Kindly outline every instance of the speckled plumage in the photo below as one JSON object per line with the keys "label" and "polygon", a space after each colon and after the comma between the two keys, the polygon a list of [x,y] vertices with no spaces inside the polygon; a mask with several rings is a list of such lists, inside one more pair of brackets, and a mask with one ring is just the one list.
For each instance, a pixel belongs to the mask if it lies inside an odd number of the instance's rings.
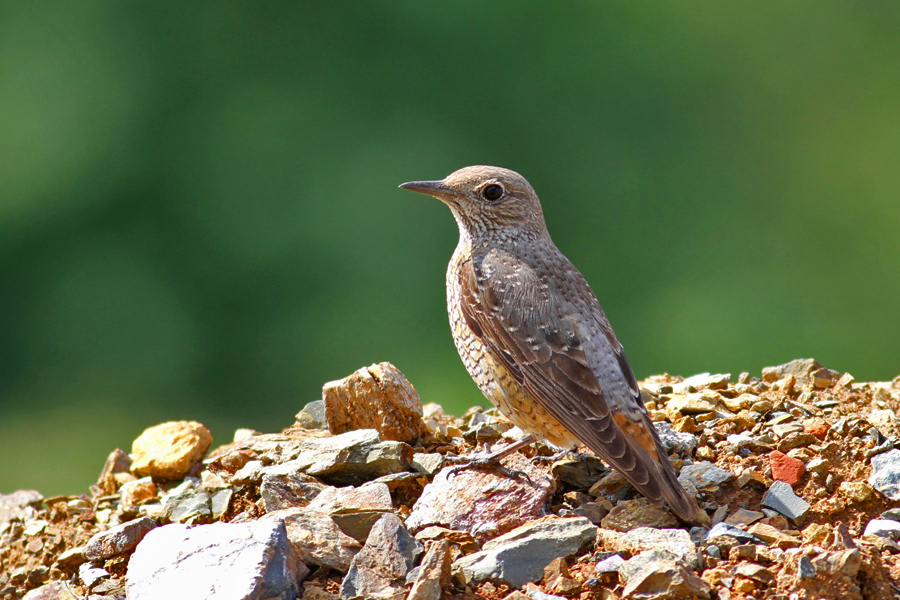
{"label": "speckled plumage", "polygon": [[400,186],[434,196],[449,205],[459,226],[460,239],[447,270],[447,302],[453,338],[464,365],[482,392],[508,419],[530,433],[571,449],[582,443],[622,473],[643,494],[656,503],[666,499],[678,515],[689,521],[698,509],[678,482],[640,397],[640,393],[621,346],[595,296],[582,275],[554,245],[546,229],[539,200],[528,182],[516,172],[495,167],[477,166],[461,169],[440,181],[407,183]]}

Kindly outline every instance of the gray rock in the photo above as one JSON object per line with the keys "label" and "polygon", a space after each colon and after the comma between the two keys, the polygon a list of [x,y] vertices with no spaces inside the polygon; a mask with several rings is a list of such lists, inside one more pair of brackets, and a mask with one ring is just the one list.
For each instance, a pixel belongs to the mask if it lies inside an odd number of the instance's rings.
{"label": "gray rock", "polygon": [[297,422],[306,429],[326,429],[327,425],[325,413],[325,404],[323,400],[318,400],[307,403],[295,417]]}
{"label": "gray rock", "polygon": [[640,527],[626,533],[603,529],[597,530],[597,544],[608,550],[635,554],[646,550],[663,549],[673,553],[679,561],[689,564],[693,568],[697,568],[699,564],[698,551],[688,532],[682,529],[657,529],[646,527]]}
{"label": "gray rock", "polygon": [[589,520],[583,517],[544,519],[521,526],[484,544],[482,551],[458,559],[453,565],[453,571],[458,572],[464,581],[468,583],[491,579],[504,581],[516,589],[528,582],[542,580],[544,568],[555,558],[566,557],[576,553],[580,548],[594,539],[597,529]]}
{"label": "gray rock", "polygon": [[888,519],[871,519],[866,526],[863,535],[875,535],[891,539],[897,541],[900,537],[900,522]]}
{"label": "gray rock", "polygon": [[303,471],[320,479],[329,484],[338,486],[357,485],[384,475],[409,470],[414,453],[410,445],[402,442],[390,441],[381,442],[377,431],[373,429],[356,430],[326,438],[304,440],[301,445],[301,449],[297,457],[281,467],[288,469]]}
{"label": "gray rock", "polygon": [[816,569],[808,556],[801,556],[798,562],[798,574],[801,579],[813,579],[816,575]]}
{"label": "gray rock", "polygon": [[223,488],[210,493],[210,506],[213,520],[217,521],[221,519],[227,511],[230,505],[233,494],[233,490],[229,488]]}
{"label": "gray rock", "polygon": [[871,457],[872,471],[868,482],[871,486],[885,495],[888,499],[895,500],[900,499],[900,450],[894,449],[875,456]]}
{"label": "gray rock", "polygon": [[201,489],[184,489],[180,486],[168,494],[163,503],[165,519],[172,522],[186,522],[190,524],[210,521],[212,516],[212,506],[211,499],[208,493]]}
{"label": "gray rock", "polygon": [[345,574],[349,569],[353,558],[363,545],[342,531],[329,515],[308,508],[293,508],[275,511],[266,515],[263,519],[283,520],[290,542],[302,562],[308,565],[325,566]]}
{"label": "gray rock", "polygon": [[385,514],[393,511],[389,487],[383,483],[370,483],[357,488],[349,487],[341,488],[327,487],[309,504],[308,509],[330,515],[333,520],[344,533],[362,542],[366,540],[374,524]]}
{"label": "gray rock", "polygon": [[445,539],[440,539],[429,543],[420,567],[415,568],[416,574],[412,581],[412,587],[406,600],[440,600],[442,590],[448,586],[450,579],[450,565],[449,542]]}
{"label": "gray rock", "polygon": [[900,521],[900,508],[893,508],[885,511],[881,514],[880,518],[884,519],[888,519],[896,521]]}
{"label": "gray rock", "polygon": [[417,472],[429,475],[434,475],[440,470],[443,465],[443,456],[439,453],[414,453],[411,467]]}
{"label": "gray rock", "polygon": [[424,548],[407,530],[396,515],[390,513],[382,516],[372,529],[364,547],[353,559],[341,586],[341,599],[346,600],[360,598],[376,600],[399,600],[406,596],[406,577]]}
{"label": "gray rock", "polygon": [[158,600],[162,598],[203,598],[209,600],[292,600],[299,595],[298,584],[308,573],[308,569],[298,558],[290,543],[283,521],[262,520],[248,523],[219,523],[189,527],[179,523],[156,528],[145,536],[130,559],[127,574],[128,600]]}
{"label": "gray rock", "polygon": [[130,551],[135,548],[148,532],[157,526],[156,522],[145,516],[114,527],[108,530],[95,534],[84,547],[82,551],[83,556],[88,560],[97,562],[118,554]]}
{"label": "gray rock", "polygon": [[557,481],[567,484],[577,489],[586,489],[593,485],[602,474],[606,473],[608,469],[599,458],[588,454],[581,454],[576,458],[565,458],[554,462],[551,466],[551,473]]}
{"label": "gray rock", "polygon": [[772,484],[763,497],[761,504],[777,511],[786,517],[794,521],[799,521],[806,515],[810,508],[810,504],[806,501],[795,494],[790,484],[782,481],[777,481]]}
{"label": "gray rock", "polygon": [[758,537],[747,532],[740,528],[725,522],[720,522],[715,525],[708,531],[704,537],[704,541],[714,541],[715,538],[721,536],[729,536],[734,538],[743,543],[750,543],[766,545],[766,543]]}
{"label": "gray rock", "polygon": [[260,486],[260,494],[266,512],[296,507],[304,506],[310,503],[326,486],[311,476],[300,472],[268,472],[263,475]]}
{"label": "gray rock", "polygon": [[664,421],[658,421],[653,423],[659,435],[664,447],[668,453],[675,453],[681,455],[688,455],[696,449],[698,442],[697,436],[686,432],[676,432],[669,423]]}
{"label": "gray rock", "polygon": [[618,572],[619,567],[627,561],[619,554],[615,553],[599,561],[595,565],[595,572],[599,575],[609,573]]}
{"label": "gray rock", "polygon": [[689,481],[697,489],[701,491],[714,490],[718,488],[721,484],[734,478],[734,474],[727,470],[718,467],[708,461],[703,461],[697,463],[683,466],[679,475],[679,481]]}

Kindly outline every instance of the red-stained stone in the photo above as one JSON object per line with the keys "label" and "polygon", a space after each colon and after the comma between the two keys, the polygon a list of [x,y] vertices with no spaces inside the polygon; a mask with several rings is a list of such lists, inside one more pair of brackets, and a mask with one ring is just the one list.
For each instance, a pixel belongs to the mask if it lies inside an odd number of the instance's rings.
{"label": "red-stained stone", "polygon": [[770,452],[769,459],[773,479],[783,481],[793,486],[798,483],[805,471],[804,463],[798,459],[787,455],[777,450]]}
{"label": "red-stained stone", "polygon": [[829,428],[827,424],[820,425],[811,427],[807,426],[804,427],[804,432],[809,433],[821,440],[824,440],[827,434]]}

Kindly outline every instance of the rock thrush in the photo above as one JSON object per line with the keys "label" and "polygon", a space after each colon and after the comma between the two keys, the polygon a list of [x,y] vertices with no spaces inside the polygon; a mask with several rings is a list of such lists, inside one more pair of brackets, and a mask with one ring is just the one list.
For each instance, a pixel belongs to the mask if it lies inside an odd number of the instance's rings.
{"label": "rock thrush", "polygon": [[497,167],[470,165],[438,181],[405,182],[400,187],[432,196],[450,206],[461,235],[446,275],[448,309],[453,338],[464,365],[484,395],[512,422],[530,434],[569,449],[583,444],[624,475],[634,487],[657,505],[666,499],[677,515],[688,522],[697,516],[697,505],[680,484],[642,401],[633,372],[599,302],[583,276],[555,246],[547,230],[539,200],[531,185],[517,172]]}

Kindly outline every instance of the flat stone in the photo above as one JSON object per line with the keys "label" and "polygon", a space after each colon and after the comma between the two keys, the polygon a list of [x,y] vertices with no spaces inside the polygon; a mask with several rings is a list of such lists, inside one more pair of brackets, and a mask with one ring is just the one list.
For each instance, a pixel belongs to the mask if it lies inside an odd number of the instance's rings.
{"label": "flat stone", "polygon": [[169,481],[183,478],[208,450],[212,440],[212,436],[207,428],[195,421],[176,421],[164,423],[147,429],[132,443],[132,472],[139,477],[150,476],[156,480]]}
{"label": "flat stone", "polygon": [[519,477],[512,478],[492,470],[464,469],[449,475],[446,467],[435,476],[433,482],[425,487],[423,493],[414,505],[405,525],[414,533],[433,524],[455,530],[468,531],[476,540],[483,541],[545,515],[544,508],[554,490],[554,482],[545,472],[519,453],[514,453],[502,459],[501,464],[510,469],[524,472],[531,482]]}
{"label": "flat stone", "polygon": [[687,432],[676,432],[669,423],[663,421],[653,422],[664,448],[670,455],[672,453],[684,456],[690,455],[696,449],[698,444],[698,440],[697,436]]}
{"label": "flat stone", "polygon": [[787,455],[780,451],[776,450],[769,453],[769,461],[773,479],[785,482],[792,486],[797,484],[805,471],[805,467],[803,461]]}
{"label": "flat stone", "polygon": [[714,525],[704,536],[704,541],[714,542],[715,538],[725,536],[731,537],[740,542],[749,543],[764,544],[763,540],[733,525],[723,522],[721,522]]}
{"label": "flat stone", "polygon": [[632,577],[622,591],[622,597],[626,600],[643,600],[647,599],[660,600],[682,600],[701,599],[706,600],[710,598],[711,586],[683,565],[673,561],[656,561],[647,565]]}
{"label": "flat stone", "polygon": [[327,429],[327,424],[324,400],[318,400],[307,403],[295,417],[298,424],[307,429]]}
{"label": "flat stone", "polygon": [[415,443],[425,431],[422,404],[418,393],[398,369],[387,361],[360,369],[344,379],[327,383],[323,388],[323,398],[329,431],[337,434],[363,429],[376,429],[383,440]]}
{"label": "flat stone", "polygon": [[298,583],[308,574],[308,569],[298,558],[291,545],[283,521],[260,520],[246,523],[217,523],[192,527],[180,524],[172,524],[156,528],[145,536],[129,560],[126,582],[129,600],[158,600],[162,598],[203,598],[207,600],[292,600],[299,595]]}
{"label": "flat stone", "polygon": [[121,553],[127,552],[135,548],[148,532],[157,526],[156,522],[146,517],[142,517],[114,527],[108,530],[95,534],[84,547],[82,551],[83,556],[91,561],[100,561]]}
{"label": "flat stone", "polygon": [[764,586],[774,583],[775,577],[773,573],[760,565],[749,562],[745,562],[736,566],[734,571],[735,575],[741,576],[752,580]]}
{"label": "flat stone", "polygon": [[484,544],[482,551],[459,558],[453,565],[453,571],[458,573],[466,583],[490,580],[504,581],[514,588],[522,587],[525,583],[542,580],[544,568],[554,559],[573,555],[594,539],[597,529],[588,519],[581,517],[566,518],[546,518],[519,527]]}
{"label": "flat stone", "polygon": [[688,564],[693,568],[699,566],[697,549],[688,532],[682,529],[657,529],[646,527],[640,527],[626,533],[603,529],[597,530],[597,544],[607,550],[634,554],[645,550],[662,549],[673,553],[677,560]]}
{"label": "flat stone", "polygon": [[786,532],[766,523],[757,522],[748,529],[748,533],[756,536],[766,542],[779,548],[785,549],[800,546],[802,541],[798,535]]}
{"label": "flat stone", "polygon": [[308,506],[310,510],[328,514],[344,533],[361,542],[366,540],[374,524],[385,514],[393,511],[389,487],[383,483],[370,483],[356,488],[350,487],[340,488],[328,487],[322,490]]}
{"label": "flat stone", "polygon": [[599,458],[588,454],[583,454],[575,459],[563,459],[555,461],[551,466],[551,473],[556,481],[570,486],[576,489],[587,489],[595,483],[600,475],[606,473],[608,469]]}
{"label": "flat stone", "polygon": [[303,471],[322,480],[327,484],[340,486],[357,485],[384,475],[410,470],[414,451],[407,443],[392,441],[380,441],[378,432],[373,429],[352,431],[326,438],[304,440],[301,444],[296,458],[279,466],[279,470]]}
{"label": "flat stone", "polygon": [[450,581],[451,565],[449,547],[449,542],[445,539],[440,539],[428,543],[425,555],[414,579],[407,600],[440,600],[443,589],[448,588]]}
{"label": "flat stone", "polygon": [[308,505],[326,486],[313,477],[301,472],[270,472],[263,474],[260,486],[260,495],[266,512]]}
{"label": "flat stone", "polygon": [[731,515],[726,518],[724,522],[727,524],[735,526],[745,525],[749,525],[765,517],[764,513],[756,511],[752,511],[742,508],[740,508]]}
{"label": "flat stone", "polygon": [[308,565],[324,566],[345,574],[349,570],[352,559],[362,547],[361,543],[343,532],[329,515],[306,508],[290,508],[272,512],[266,515],[264,519],[282,520],[285,525],[288,538],[301,561]]}
{"label": "flat stone", "polygon": [[411,535],[396,515],[390,513],[382,516],[372,529],[364,547],[353,559],[349,569],[341,585],[341,599],[348,600],[359,598],[378,600],[400,600],[406,596],[406,577],[423,551],[422,545]]}
{"label": "flat stone", "polygon": [[790,433],[784,436],[781,441],[778,442],[778,451],[787,452],[795,448],[799,448],[809,446],[818,443],[819,439],[815,435],[802,431]]}
{"label": "flat stone", "polygon": [[894,449],[871,457],[872,471],[867,483],[886,496],[889,500],[900,500],[900,449]]}
{"label": "flat stone", "polygon": [[680,524],[675,517],[663,508],[654,506],[644,498],[628,501],[624,501],[615,506],[601,522],[603,528],[624,532],[629,531],[637,527],[667,528],[676,527]]}
{"label": "flat stone", "polygon": [[810,504],[808,502],[796,495],[790,485],[781,481],[777,481],[772,484],[763,497],[761,504],[778,512],[788,518],[794,521],[799,521],[806,515],[810,508]]}
{"label": "flat stone", "polygon": [[683,466],[679,475],[679,481],[687,480],[698,490],[703,491],[716,489],[722,484],[734,478],[734,474],[730,471],[718,467],[708,461],[704,461]]}
{"label": "flat stone", "polygon": [[150,476],[122,484],[119,490],[122,505],[129,507],[136,507],[157,497],[157,487]]}

